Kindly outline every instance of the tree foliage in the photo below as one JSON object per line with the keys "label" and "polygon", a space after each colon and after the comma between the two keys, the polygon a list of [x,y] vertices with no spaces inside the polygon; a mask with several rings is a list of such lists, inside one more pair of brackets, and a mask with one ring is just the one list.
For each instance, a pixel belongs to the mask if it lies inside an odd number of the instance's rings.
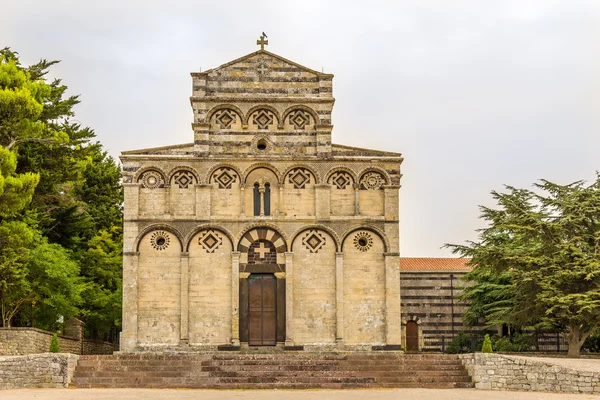
{"label": "tree foliage", "polygon": [[92,335],[103,336],[120,324],[121,294],[122,193],[119,168],[96,141],[94,131],[73,120],[75,107],[79,102],[78,96],[67,96],[67,87],[60,79],[46,80],[49,68],[58,62],[44,60],[27,67],[21,65],[17,53],[7,48],[0,50],[0,300],[3,326],[9,326],[13,323],[49,329],[57,329],[57,321],[73,316],[81,316]]}
{"label": "tree foliage", "polygon": [[507,185],[505,193],[493,191],[492,196],[497,201],[498,208],[481,207],[481,218],[489,224],[486,228],[479,230],[479,239],[463,245],[447,245],[453,252],[472,259],[471,264],[474,268],[466,277],[476,284],[465,291],[464,298],[472,302],[467,314],[471,322],[483,317],[489,326],[504,323],[520,328],[552,328],[561,329],[569,345],[569,355],[576,356],[587,337],[593,332],[600,322],[600,173],[590,185],[581,180],[564,186],[544,180],[534,184],[534,190],[518,189]]}

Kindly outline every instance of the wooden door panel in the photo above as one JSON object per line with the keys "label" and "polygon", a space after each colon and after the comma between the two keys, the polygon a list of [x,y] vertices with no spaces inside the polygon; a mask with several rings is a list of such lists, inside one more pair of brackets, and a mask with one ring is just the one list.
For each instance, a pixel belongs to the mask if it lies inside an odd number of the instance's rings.
{"label": "wooden door panel", "polygon": [[409,321],[406,325],[406,351],[418,351],[418,324],[414,321]]}
{"label": "wooden door panel", "polygon": [[262,286],[262,294],[263,292],[262,301],[262,324],[263,322],[262,331],[262,337],[263,345],[276,345],[276,281],[274,275],[263,275]]}
{"label": "wooden door panel", "polygon": [[249,336],[248,341],[249,345],[257,346],[264,345],[276,345],[276,324],[277,320],[276,315],[276,281],[274,275],[270,274],[252,274],[249,278],[249,309],[248,324]]}

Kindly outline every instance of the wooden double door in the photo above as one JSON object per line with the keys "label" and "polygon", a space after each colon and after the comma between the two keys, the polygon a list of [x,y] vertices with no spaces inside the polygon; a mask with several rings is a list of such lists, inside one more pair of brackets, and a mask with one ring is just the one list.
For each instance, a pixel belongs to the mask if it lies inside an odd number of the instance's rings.
{"label": "wooden double door", "polygon": [[248,344],[251,346],[275,346],[277,341],[277,282],[274,274],[251,274],[248,280]]}

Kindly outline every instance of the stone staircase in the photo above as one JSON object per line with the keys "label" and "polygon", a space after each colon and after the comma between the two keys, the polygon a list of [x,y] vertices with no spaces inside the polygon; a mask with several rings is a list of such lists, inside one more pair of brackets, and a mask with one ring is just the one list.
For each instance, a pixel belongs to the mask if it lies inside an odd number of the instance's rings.
{"label": "stone staircase", "polygon": [[151,353],[81,356],[70,387],[87,388],[180,388],[254,389],[304,389],[325,388],[329,389],[352,388],[467,388],[474,387],[458,356],[439,354],[405,354],[401,352],[370,352],[314,353],[301,351],[269,354],[217,353],[189,353],[177,354]]}

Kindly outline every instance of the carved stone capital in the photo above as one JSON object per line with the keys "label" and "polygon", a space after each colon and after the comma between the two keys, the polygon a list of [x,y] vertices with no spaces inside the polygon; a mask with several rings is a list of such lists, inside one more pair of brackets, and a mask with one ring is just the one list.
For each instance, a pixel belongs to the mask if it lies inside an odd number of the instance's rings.
{"label": "carved stone capital", "polygon": [[275,277],[278,279],[285,279],[286,275],[286,273],[284,272],[278,272],[274,273]]}
{"label": "carved stone capital", "polygon": [[239,278],[242,279],[248,279],[250,275],[250,273],[248,272],[240,272],[239,274]]}

